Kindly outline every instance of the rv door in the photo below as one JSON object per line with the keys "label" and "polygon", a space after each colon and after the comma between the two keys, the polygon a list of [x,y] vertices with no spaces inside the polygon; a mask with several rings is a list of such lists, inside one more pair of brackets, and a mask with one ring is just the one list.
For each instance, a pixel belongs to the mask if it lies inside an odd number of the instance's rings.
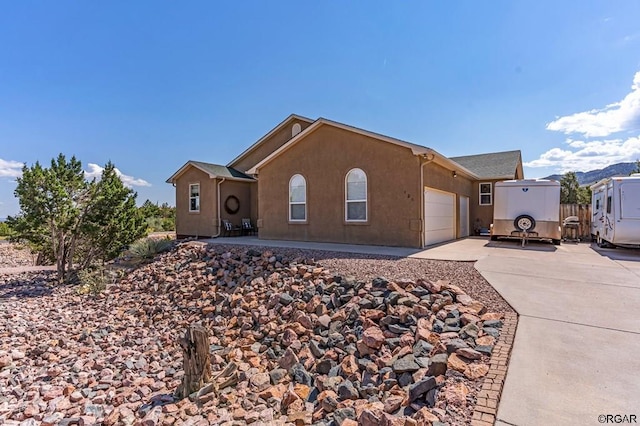
{"label": "rv door", "polygon": [[593,191],[592,210],[592,234],[594,237],[600,234],[603,234],[604,213],[604,190],[603,186],[598,188]]}
{"label": "rv door", "polygon": [[613,192],[614,194],[613,183],[610,183],[607,187],[606,212],[604,222],[604,237],[609,241],[613,240],[614,222],[615,218],[614,217],[615,214]]}

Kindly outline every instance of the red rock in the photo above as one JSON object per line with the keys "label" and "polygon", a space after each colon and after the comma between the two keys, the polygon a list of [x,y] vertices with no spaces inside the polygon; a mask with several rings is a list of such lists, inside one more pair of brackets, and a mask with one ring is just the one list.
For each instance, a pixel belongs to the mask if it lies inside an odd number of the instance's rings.
{"label": "red rock", "polygon": [[469,313],[465,313],[461,315],[460,320],[463,326],[468,324],[471,323],[475,324],[479,322],[480,318],[476,316]]}
{"label": "red rock", "polygon": [[465,376],[472,380],[478,379],[486,375],[489,370],[489,366],[485,364],[469,364],[467,369],[464,372]]}
{"label": "red rock", "polygon": [[357,359],[352,355],[347,355],[343,360],[341,364],[342,371],[345,376],[350,377],[358,373],[359,372],[359,368],[357,363]]}
{"label": "red rock", "polygon": [[120,412],[116,409],[115,409],[102,421],[103,425],[108,426],[116,425],[118,422],[120,418]]}
{"label": "red rock", "polygon": [[41,412],[36,404],[28,404],[25,408],[23,412],[23,413],[26,418],[30,418],[35,416],[39,414]]}
{"label": "red rock", "polygon": [[419,426],[430,426],[434,422],[438,422],[439,418],[434,414],[426,407],[422,407],[413,417],[417,422]]}
{"label": "red rock", "polygon": [[364,409],[358,417],[358,426],[378,426],[382,425],[385,417],[383,411],[379,409]]}
{"label": "red rock", "polygon": [[482,321],[493,320],[502,320],[504,317],[504,315],[505,314],[489,312],[491,313],[486,313],[481,316],[480,318]]}
{"label": "red rock", "polygon": [[475,339],[475,341],[476,345],[489,346],[490,346],[494,345],[496,340],[493,336],[487,335],[486,335]]}
{"label": "red rock", "polygon": [[302,400],[306,400],[309,395],[311,391],[310,387],[306,385],[297,383],[298,384],[295,384],[293,388],[293,392]]}
{"label": "red rock", "polygon": [[446,386],[443,391],[444,397],[448,404],[451,404],[458,407],[462,407],[466,406],[467,402],[466,398],[469,393],[469,388],[463,383],[457,383]]}
{"label": "red rock", "polygon": [[393,413],[397,411],[401,406],[403,401],[404,401],[404,396],[396,396],[392,395],[384,399],[384,411],[387,413]]}
{"label": "red rock", "polygon": [[167,413],[169,414],[178,412],[179,410],[178,406],[175,404],[169,404],[162,406],[162,411],[163,413]]}
{"label": "red rock", "polygon": [[447,367],[463,373],[467,370],[468,364],[460,357],[454,353],[454,354],[449,355],[448,359],[447,360]]}
{"label": "red rock", "polygon": [[0,369],[5,367],[11,364],[12,360],[12,358],[8,355],[3,355],[5,356],[0,356]]}
{"label": "red rock", "polygon": [[472,349],[467,347],[468,348],[461,348],[456,350],[456,354],[465,358],[469,360],[476,360],[481,359],[482,355],[481,353]]}
{"label": "red rock", "polygon": [[418,319],[415,339],[416,341],[421,340],[429,341],[432,337],[431,336],[431,323],[428,318],[424,317]]}
{"label": "red rock", "polygon": [[362,340],[368,347],[372,348],[377,349],[381,348],[385,341],[386,340],[383,331],[378,327],[370,327],[364,331]]}

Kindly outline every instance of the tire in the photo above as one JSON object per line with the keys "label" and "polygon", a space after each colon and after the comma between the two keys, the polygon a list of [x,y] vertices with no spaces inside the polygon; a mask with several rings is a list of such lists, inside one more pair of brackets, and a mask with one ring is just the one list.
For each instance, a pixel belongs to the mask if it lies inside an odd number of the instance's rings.
{"label": "tire", "polygon": [[557,246],[561,245],[561,240],[559,239],[552,239],[552,243]]}
{"label": "tire", "polygon": [[519,231],[528,232],[534,230],[536,223],[534,219],[529,215],[519,215],[514,221],[514,227]]}

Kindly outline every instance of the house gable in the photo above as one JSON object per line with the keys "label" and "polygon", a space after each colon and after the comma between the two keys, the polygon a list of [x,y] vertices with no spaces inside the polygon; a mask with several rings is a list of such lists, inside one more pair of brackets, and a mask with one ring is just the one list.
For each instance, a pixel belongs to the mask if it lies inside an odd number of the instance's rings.
{"label": "house gable", "polygon": [[[262,167],[258,182],[258,200],[260,238],[390,245],[420,247],[421,194],[420,189],[420,159],[409,150],[396,144],[385,143],[379,139],[333,126],[321,126],[306,136],[303,143],[294,144],[288,148],[285,155],[276,156]],[[366,217],[364,221],[348,220],[346,216],[346,177],[353,169],[361,169],[366,175]],[[290,206],[288,195],[291,177],[299,174],[306,180],[306,216],[304,221],[291,221],[288,210]]]}
{"label": "house gable", "polygon": [[317,130],[323,126],[328,126],[346,131],[356,135],[362,135],[375,140],[388,143],[409,149],[414,156],[422,156],[450,170],[461,173],[471,178],[478,178],[475,174],[463,166],[452,161],[430,148],[362,129],[323,118],[320,118],[307,128],[245,172],[251,175],[257,175],[261,168],[279,156],[284,154],[288,150]]}
{"label": "house gable", "polygon": [[313,120],[296,114],[292,114],[284,120],[248,148],[233,160],[226,165],[242,172],[245,172],[268,156],[298,134],[310,126],[313,122]]}

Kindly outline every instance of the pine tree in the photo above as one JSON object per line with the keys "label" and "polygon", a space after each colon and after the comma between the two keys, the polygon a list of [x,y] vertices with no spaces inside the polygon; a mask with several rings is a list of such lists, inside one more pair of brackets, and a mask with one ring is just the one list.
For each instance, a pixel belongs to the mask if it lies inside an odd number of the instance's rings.
{"label": "pine tree", "polygon": [[577,204],[578,200],[579,184],[575,172],[568,172],[563,175],[560,182],[561,186],[561,204]]}
{"label": "pine tree", "polygon": [[31,167],[24,166],[15,191],[21,210],[18,216],[8,218],[7,222],[13,231],[12,239],[26,241],[43,257],[56,262],[59,283],[65,281],[76,264],[80,269],[88,267],[94,260],[104,261],[115,257],[120,249],[143,235],[144,231],[141,218],[135,205],[136,194],[122,184],[112,163],[107,163],[100,180],[86,181],[81,162],[74,157],[67,161],[65,155],[61,154],[52,161],[49,168],[44,168],[37,162]]}

